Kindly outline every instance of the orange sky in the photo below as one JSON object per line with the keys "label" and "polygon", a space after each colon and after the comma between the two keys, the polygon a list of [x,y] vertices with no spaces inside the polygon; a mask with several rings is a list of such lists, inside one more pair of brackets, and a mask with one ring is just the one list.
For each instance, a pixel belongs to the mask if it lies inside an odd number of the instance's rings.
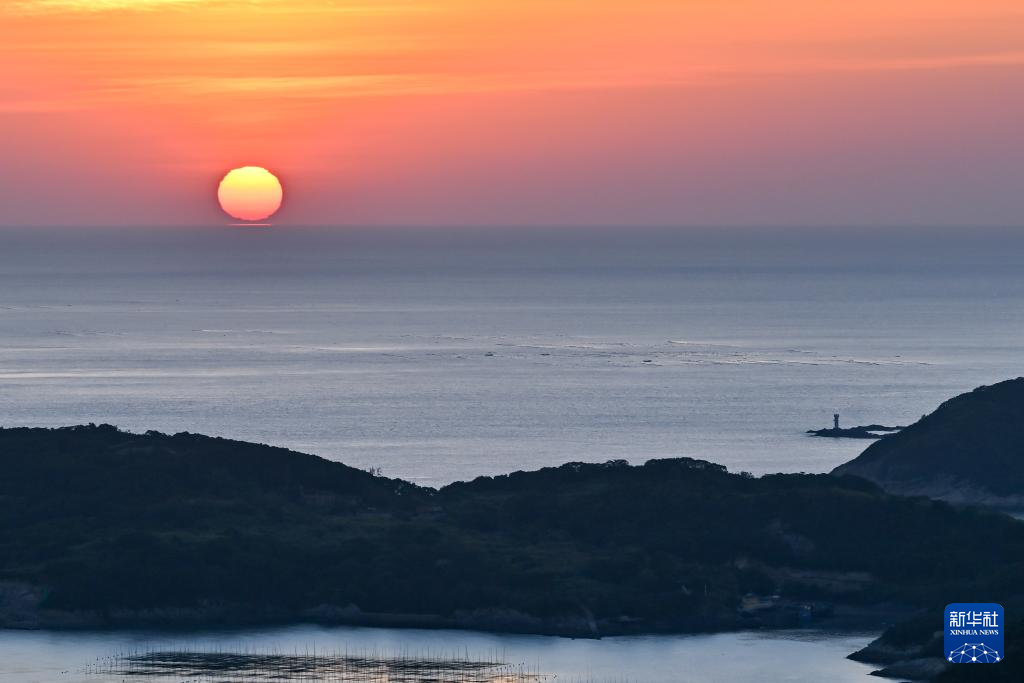
{"label": "orange sky", "polygon": [[231,167],[253,164],[271,168],[287,186],[279,223],[482,224],[1019,223],[1023,215],[1024,7],[1018,0],[843,0],[5,0],[0,7],[0,224],[211,224],[224,221],[216,206],[216,182]]}

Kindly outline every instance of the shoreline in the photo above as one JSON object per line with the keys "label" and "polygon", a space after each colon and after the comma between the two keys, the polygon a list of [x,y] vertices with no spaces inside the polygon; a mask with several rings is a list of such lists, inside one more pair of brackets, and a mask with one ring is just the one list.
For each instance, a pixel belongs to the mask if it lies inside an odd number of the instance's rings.
{"label": "shoreline", "polygon": [[716,672],[726,674],[722,680],[753,682],[765,680],[766,661],[786,663],[803,673],[794,680],[855,683],[872,670],[869,666],[845,658],[848,652],[864,647],[875,634],[812,629],[769,632],[747,631],[733,633],[633,636],[594,640],[465,631],[404,630],[349,627],[324,628],[313,624],[297,624],[283,628],[190,631],[146,630],[92,632],[0,631],[0,654],[16,656],[0,669],[0,679],[22,652],[35,653],[29,665],[38,680],[54,683],[64,680],[85,683],[94,677],[80,671],[95,661],[138,655],[143,667],[147,661],[173,662],[177,653],[184,653],[181,662],[208,670],[204,656],[238,655],[241,667],[251,660],[254,667],[289,665],[293,662],[258,661],[262,655],[281,656],[365,657],[381,662],[454,657],[466,660],[496,662],[511,666],[526,665],[529,670],[553,677],[544,680],[641,681],[676,683],[680,664],[694,669],[698,680],[710,680]]}
{"label": "shoreline", "polygon": [[874,608],[838,606],[834,615],[803,625],[786,620],[767,621],[750,619],[699,627],[682,621],[646,623],[629,619],[596,619],[585,614],[542,618],[511,610],[483,609],[448,616],[432,614],[396,614],[364,612],[353,606],[343,608],[323,606],[293,612],[239,607],[195,608],[156,608],[140,610],[69,611],[41,609],[0,613],[0,631],[102,632],[141,629],[169,631],[280,628],[303,626],[379,628],[409,630],[457,631],[599,640],[603,638],[658,635],[706,635],[743,632],[819,631],[880,634],[890,625],[908,617],[913,610],[887,605]]}

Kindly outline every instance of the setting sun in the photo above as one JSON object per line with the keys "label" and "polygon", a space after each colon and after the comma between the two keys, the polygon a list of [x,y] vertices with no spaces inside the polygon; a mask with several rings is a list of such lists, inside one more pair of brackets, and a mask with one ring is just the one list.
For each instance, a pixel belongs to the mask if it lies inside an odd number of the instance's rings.
{"label": "setting sun", "polygon": [[283,197],[283,190],[280,182],[276,176],[264,168],[251,166],[234,169],[226,174],[220,183],[218,190],[218,200],[224,212],[236,219],[247,221],[259,221],[268,218],[279,210]]}

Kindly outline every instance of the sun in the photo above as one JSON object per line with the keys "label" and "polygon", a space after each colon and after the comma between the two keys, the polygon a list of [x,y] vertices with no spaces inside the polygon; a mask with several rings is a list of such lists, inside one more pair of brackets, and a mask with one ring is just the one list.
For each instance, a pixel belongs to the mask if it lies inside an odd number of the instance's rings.
{"label": "sun", "polygon": [[268,218],[279,210],[283,197],[283,188],[277,177],[265,168],[253,166],[248,166],[234,169],[227,173],[220,182],[218,190],[218,200],[223,211],[234,218],[245,221],[260,221]]}

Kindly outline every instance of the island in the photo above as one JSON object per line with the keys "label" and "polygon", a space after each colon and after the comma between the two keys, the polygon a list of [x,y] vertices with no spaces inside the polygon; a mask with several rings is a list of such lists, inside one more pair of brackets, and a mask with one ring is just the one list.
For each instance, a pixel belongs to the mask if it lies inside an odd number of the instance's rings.
{"label": "island", "polygon": [[[973,681],[971,667],[950,667],[932,650],[943,606],[956,596],[982,596],[1007,608],[1010,638],[1024,631],[1024,524],[996,511],[901,493],[921,491],[901,483],[946,477],[1005,498],[1024,494],[1020,465],[1022,380],[1017,379],[951,399],[922,421],[873,444],[858,458],[828,474],[733,474],[721,465],[689,458],[568,464],[427,488],[288,449],[194,434],[130,433],[109,425],[0,430],[0,628],[85,628],[139,626],[209,626],[307,622],[488,630],[584,637],[657,632],[703,632],[800,626],[890,628],[854,658],[879,664],[881,675],[942,681]],[[988,680],[1022,680],[1022,658],[1008,658]]]}
{"label": "island", "polygon": [[[981,506],[1018,513],[1024,508],[1024,393],[1024,377],[978,388],[948,400],[915,424],[868,447],[859,457],[833,470],[834,476],[858,476],[872,481],[892,493],[943,500],[959,506]],[[895,625],[865,649],[851,656],[856,659],[882,665],[881,673],[898,678],[930,679],[947,683],[962,681],[1024,681],[1024,662],[1011,656],[995,667],[946,666],[938,653],[941,641],[942,608],[937,603],[920,616]],[[1008,579],[1003,590],[976,584],[968,573],[959,594],[1000,594],[1012,622],[1007,626],[1007,652],[1021,652],[1024,647],[1024,604],[1021,587],[1012,588]],[[990,564],[987,559],[980,558],[978,565]]]}
{"label": "island", "polygon": [[[880,637],[861,650],[849,655],[850,659],[881,666],[874,675],[898,680],[931,681],[936,683],[1015,683],[1024,680],[1024,661],[1009,654],[1024,651],[1024,619],[1017,617],[1007,625],[1004,648],[1008,655],[1006,659],[994,666],[949,665],[941,655],[943,651],[943,611],[941,607],[925,610],[919,615],[889,627]],[[1020,610],[1021,602],[1015,599],[1014,610]]]}
{"label": "island", "polygon": [[24,627],[239,624],[299,621],[467,628],[596,637],[620,633],[713,631],[810,623],[871,625],[941,603],[970,583],[994,600],[1010,601],[1024,566],[1024,525],[1002,515],[887,494],[874,484],[856,477],[795,474],[754,477],[688,458],[595,464],[578,463],[469,481],[433,490],[285,449],[192,434],[127,433],[105,424],[65,429],[0,429],[0,625]]}
{"label": "island", "polygon": [[865,439],[880,439],[892,433],[902,430],[905,427],[899,426],[892,427],[876,424],[860,426],[848,428],[833,427],[814,430],[807,430],[807,434],[818,437]]}
{"label": "island", "polygon": [[1024,508],[1024,377],[982,387],[950,399],[914,424],[869,446],[859,457],[836,468],[834,475],[854,475],[875,482],[889,492],[907,495],[919,495],[960,504],[974,504],[1016,511]]}

